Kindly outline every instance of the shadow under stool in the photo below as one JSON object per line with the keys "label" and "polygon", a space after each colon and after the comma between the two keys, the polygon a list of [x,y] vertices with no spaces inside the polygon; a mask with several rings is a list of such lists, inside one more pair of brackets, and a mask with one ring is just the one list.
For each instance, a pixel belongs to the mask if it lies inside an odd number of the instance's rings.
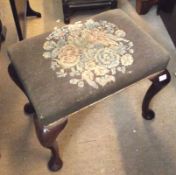
{"label": "shadow under stool", "polygon": [[56,139],[59,133],[63,130],[67,123],[68,119],[68,115],[101,100],[110,95],[135,83],[144,78],[149,78],[152,83],[144,97],[142,105],[142,115],[144,119],[149,120],[155,118],[155,113],[149,107],[150,102],[157,93],[170,82],[170,75],[166,68],[169,61],[169,55],[163,48],[138,26],[122,11],[118,9],[105,12],[95,16],[88,20],[83,22],[79,21],[74,24],[61,27],[56,27],[54,31],[19,42],[8,49],[8,54],[11,62],[8,68],[9,74],[13,80],[29,99],[29,103],[25,104],[24,111],[28,114],[33,114],[33,117],[37,135],[41,145],[51,151],[51,157],[47,165],[51,171],[56,171],[60,169],[63,164],[59,154],[59,150],[57,144]]}

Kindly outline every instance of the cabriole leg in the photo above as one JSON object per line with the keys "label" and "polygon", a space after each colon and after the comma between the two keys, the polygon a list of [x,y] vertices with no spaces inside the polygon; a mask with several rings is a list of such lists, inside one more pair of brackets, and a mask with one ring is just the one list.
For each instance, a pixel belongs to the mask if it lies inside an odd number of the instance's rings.
{"label": "cabriole leg", "polygon": [[168,70],[164,70],[163,72],[149,80],[153,81],[152,82],[152,84],[149,88],[144,98],[142,106],[142,114],[143,118],[145,118],[147,120],[152,120],[155,116],[155,115],[154,111],[149,108],[149,105],[153,97],[162,89],[170,82],[171,78],[170,73],[169,74]]}
{"label": "cabriole leg", "polygon": [[[61,159],[59,153],[58,145],[57,144],[56,139],[59,134],[65,127],[67,123],[67,119],[66,118],[63,122],[56,125],[57,124],[54,124],[50,126],[43,126],[40,122],[35,113],[35,111],[31,103],[27,103],[24,107],[25,112],[29,114],[34,114],[34,122],[36,130],[37,135],[40,142],[42,146],[49,149],[51,152],[51,157],[48,163],[48,166],[51,171],[56,171],[63,167],[62,166],[63,164]],[[11,64],[9,64],[8,68],[8,72],[11,78],[15,83],[24,93],[27,97],[27,95],[21,82],[18,77],[13,65]]]}
{"label": "cabriole leg", "polygon": [[52,171],[57,171],[62,168],[63,163],[60,157],[59,153],[59,149],[57,144],[56,139],[59,134],[65,127],[68,121],[67,120],[67,119],[63,122],[62,123],[52,127],[51,125],[49,128],[45,126],[42,126],[39,121],[36,117],[34,117],[34,121],[37,135],[40,142],[43,147],[50,149],[51,153],[51,157],[48,163],[48,168]]}
{"label": "cabriole leg", "polygon": [[49,147],[47,148],[51,150],[51,157],[48,163],[48,168],[52,171],[56,171],[62,168],[63,164],[63,163],[60,157],[59,152],[58,145],[56,141],[55,141],[51,147]]}
{"label": "cabriole leg", "polygon": [[32,114],[36,113],[35,112],[34,108],[31,103],[26,103],[24,106],[24,112],[29,115]]}

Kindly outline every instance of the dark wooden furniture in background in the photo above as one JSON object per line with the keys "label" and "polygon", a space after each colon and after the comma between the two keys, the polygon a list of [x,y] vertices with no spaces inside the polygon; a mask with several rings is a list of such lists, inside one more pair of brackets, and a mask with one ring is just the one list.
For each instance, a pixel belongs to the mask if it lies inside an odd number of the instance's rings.
{"label": "dark wooden furniture in background", "polygon": [[149,11],[152,6],[158,3],[158,0],[136,0],[136,11],[140,14],[145,14]]}
{"label": "dark wooden furniture in background", "polygon": [[14,19],[16,27],[19,40],[23,40],[26,36],[26,16],[32,16],[41,17],[41,14],[40,13],[33,10],[30,5],[28,0],[10,0],[10,3]]}
{"label": "dark wooden furniture in background", "polygon": [[176,2],[175,0],[158,0],[158,13],[161,11],[168,13],[172,13],[174,10],[174,9]]}
{"label": "dark wooden furniture in background", "polygon": [[174,6],[176,2],[175,0],[136,0],[136,11],[140,14],[145,14],[149,11],[152,6],[157,4],[158,6],[157,12],[158,14],[160,10],[161,10],[165,12],[172,12],[174,8]]}
{"label": "dark wooden furniture in background", "polygon": [[157,14],[159,14],[162,19],[169,34],[172,39],[172,40],[176,47],[176,10],[175,3],[176,5],[176,0],[136,0],[136,11],[140,14],[146,14],[150,9],[153,5],[157,4]]}
{"label": "dark wooden furniture in background", "polygon": [[175,6],[176,2],[175,1],[171,1],[171,4],[168,3],[170,1],[167,1],[167,4],[165,7],[164,4],[160,4],[164,6],[160,6],[160,9],[158,9],[158,13],[162,19],[163,22],[173,42],[176,48],[176,4]]}
{"label": "dark wooden furniture in background", "polygon": [[67,25],[70,21],[70,18],[71,14],[74,10],[87,9],[91,9],[107,7],[113,8],[111,9],[117,8],[117,0],[62,0],[63,9],[64,17],[64,21]]}

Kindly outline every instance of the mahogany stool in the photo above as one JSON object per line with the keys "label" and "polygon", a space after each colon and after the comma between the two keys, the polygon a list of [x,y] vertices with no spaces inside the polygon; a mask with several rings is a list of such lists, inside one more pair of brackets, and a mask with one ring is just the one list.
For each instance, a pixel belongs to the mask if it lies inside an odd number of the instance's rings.
{"label": "mahogany stool", "polygon": [[59,170],[63,164],[59,154],[56,138],[66,125],[68,120],[68,115],[101,100],[110,95],[142,79],[147,78],[151,80],[152,84],[149,88],[144,98],[142,106],[142,115],[146,120],[150,120],[154,118],[155,114],[149,107],[150,102],[154,96],[164,87],[169,83],[171,78],[169,73],[166,68],[170,58],[167,52],[154,40],[130,19],[123,11],[118,9],[105,12],[95,16],[88,20],[83,22],[79,21],[74,24],[61,27],[56,27],[54,31],[19,42],[10,47],[8,52],[11,62],[8,68],[9,74],[12,79],[28,98],[29,102],[24,107],[25,113],[34,115],[34,122],[38,138],[42,146],[51,150],[51,158],[48,164],[49,169],[53,171]]}

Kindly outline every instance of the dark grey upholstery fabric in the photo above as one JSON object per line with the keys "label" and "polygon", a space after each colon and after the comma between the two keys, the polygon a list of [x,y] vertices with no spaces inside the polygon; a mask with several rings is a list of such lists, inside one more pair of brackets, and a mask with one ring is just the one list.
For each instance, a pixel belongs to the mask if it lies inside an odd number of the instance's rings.
{"label": "dark grey upholstery fabric", "polygon": [[132,74],[118,74],[117,81],[100,88],[98,90],[87,85],[83,88],[71,85],[69,82],[69,78],[57,78],[55,72],[50,69],[50,61],[43,59],[42,55],[43,53],[43,44],[48,34],[41,35],[18,43],[12,46],[8,51],[10,59],[15,68],[35,109],[38,116],[45,125],[47,125],[63,117],[105,97],[143,78],[166,68],[169,60],[169,56],[165,50],[148,35],[132,22],[130,18],[120,10],[111,10],[94,17],[95,20],[103,19],[111,22],[117,24],[118,27],[126,31],[128,40],[129,38],[134,44],[134,64],[131,66]]}

